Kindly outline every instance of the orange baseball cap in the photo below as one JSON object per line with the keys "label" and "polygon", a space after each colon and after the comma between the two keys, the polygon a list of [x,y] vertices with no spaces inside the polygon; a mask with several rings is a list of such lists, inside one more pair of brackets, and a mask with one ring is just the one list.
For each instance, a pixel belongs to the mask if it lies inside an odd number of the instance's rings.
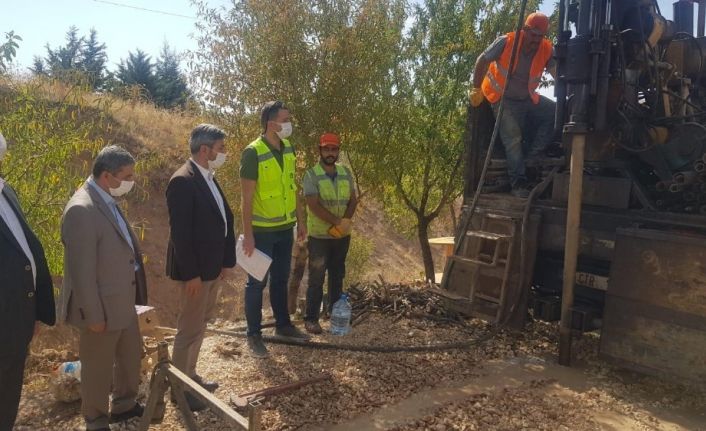
{"label": "orange baseball cap", "polygon": [[544,14],[540,12],[535,12],[528,15],[525,22],[525,27],[537,33],[544,35],[547,33],[549,25],[549,21],[548,17]]}
{"label": "orange baseball cap", "polygon": [[331,133],[324,133],[320,138],[320,142],[319,146],[322,147],[329,146],[340,147],[340,139],[337,134]]}

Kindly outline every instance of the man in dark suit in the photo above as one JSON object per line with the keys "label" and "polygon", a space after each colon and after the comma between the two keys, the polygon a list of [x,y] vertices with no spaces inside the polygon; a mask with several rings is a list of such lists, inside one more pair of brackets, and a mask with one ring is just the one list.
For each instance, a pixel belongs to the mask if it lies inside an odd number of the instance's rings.
{"label": "man in dark suit", "polygon": [[109,423],[121,422],[143,415],[143,406],[136,402],[140,380],[142,344],[135,305],[147,305],[147,290],[142,256],[137,238],[115,199],[129,192],[133,188],[135,160],[129,152],[118,146],[112,145],[102,149],[94,161],[91,177],[75,192],[64,209],[61,234],[64,247],[64,277],[59,306],[59,320],[68,322],[80,330],[79,353],[81,364],[81,411],[86,423],[86,429],[92,431],[109,431]]}
{"label": "man in dark suit", "polygon": [[[40,321],[48,325],[55,325],[55,309],[52,283],[43,248],[39,241],[28,225],[22,212],[17,196],[12,188],[0,176],[0,329],[0,396],[0,431],[12,430],[16,417],[22,389],[24,367],[29,343],[38,330]],[[8,147],[4,138],[0,133],[0,162],[5,154]]]}
{"label": "man in dark suit", "polygon": [[[207,322],[213,315],[218,295],[218,280],[223,278],[225,269],[235,267],[235,255],[234,218],[231,210],[213,172],[225,162],[226,155],[224,143],[225,133],[214,125],[200,124],[192,130],[189,142],[191,158],[173,174],[167,187],[166,195],[169,214],[170,232],[167,254],[167,275],[174,280],[182,282],[180,292],[181,309],[177,325],[177,334],[174,341],[173,364],[206,389],[212,392],[218,388],[218,383],[206,381],[196,373],[196,366]],[[202,410],[207,406],[187,391],[186,398],[192,410]]]}

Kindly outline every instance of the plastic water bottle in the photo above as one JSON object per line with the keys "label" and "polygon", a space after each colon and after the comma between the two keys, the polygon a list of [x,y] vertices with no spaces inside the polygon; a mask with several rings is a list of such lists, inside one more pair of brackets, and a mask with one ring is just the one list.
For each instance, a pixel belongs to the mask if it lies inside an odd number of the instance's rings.
{"label": "plastic water bottle", "polygon": [[63,374],[74,378],[80,381],[81,379],[81,361],[73,361],[71,362],[65,362],[60,365],[57,370],[57,374],[61,375]]}
{"label": "plastic water bottle", "polygon": [[330,322],[331,324],[331,333],[335,335],[347,335],[351,330],[350,322],[352,309],[348,301],[348,297],[346,294],[342,294],[339,300],[333,305],[332,309]]}

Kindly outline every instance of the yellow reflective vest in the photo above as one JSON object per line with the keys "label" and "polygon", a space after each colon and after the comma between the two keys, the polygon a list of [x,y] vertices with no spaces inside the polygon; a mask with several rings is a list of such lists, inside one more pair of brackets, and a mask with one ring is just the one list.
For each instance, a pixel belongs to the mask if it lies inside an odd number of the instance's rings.
{"label": "yellow reflective vest", "polygon": [[261,137],[249,144],[247,148],[254,148],[257,154],[258,162],[258,176],[253,201],[253,207],[252,222],[253,226],[266,227],[275,227],[296,222],[296,196],[295,173],[296,159],[293,148],[289,141],[285,139],[281,140],[283,147],[283,162],[281,167],[274,155],[264,140]]}
{"label": "yellow reflective vest", "polygon": [[[318,185],[319,194],[318,198],[321,205],[337,217],[343,217],[351,197],[351,178],[347,170],[342,165],[336,164],[336,176],[334,182],[327,174],[319,162],[316,165],[308,170],[305,175],[309,175]],[[331,225],[319,218],[307,207],[307,226],[309,235],[316,238],[334,238],[327,233]]]}

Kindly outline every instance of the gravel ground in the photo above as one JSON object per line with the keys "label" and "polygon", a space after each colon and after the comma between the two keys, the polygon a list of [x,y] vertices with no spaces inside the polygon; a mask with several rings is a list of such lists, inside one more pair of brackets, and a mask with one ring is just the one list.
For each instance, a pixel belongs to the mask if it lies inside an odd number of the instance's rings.
{"label": "gravel ground", "polygon": [[[416,393],[478,376],[484,362],[495,359],[530,358],[550,361],[556,354],[557,326],[535,321],[522,334],[497,333],[489,340],[467,350],[440,351],[424,353],[371,353],[313,349],[270,344],[270,359],[264,360],[252,359],[247,354],[243,339],[213,335],[205,339],[198,368],[201,375],[222,385],[214,394],[226,402],[234,395],[261,388],[314,377],[325,372],[331,374],[332,380],[305,387],[289,393],[268,398],[263,404],[262,424],[264,430],[320,429],[398,402]],[[698,409],[706,405],[706,395],[655,379],[621,372],[613,369],[596,359],[598,337],[590,333],[574,343],[574,350],[594,388],[582,394],[558,394],[548,390],[552,382],[538,380],[519,387],[470,397],[444,406],[430,414],[399,423],[393,430],[486,430],[545,429],[588,430],[596,429],[590,418],[590,410],[607,409],[629,416],[648,430],[655,420],[638,406]],[[341,341],[363,345],[419,345],[473,340],[487,334],[488,328],[482,321],[470,321],[466,327],[405,318],[396,321],[392,317],[375,314],[354,329],[353,333],[343,338],[325,334],[314,337],[314,341]],[[45,352],[30,360],[17,430],[63,430],[82,429],[78,402],[67,404],[56,402],[48,387],[52,367],[64,360],[61,354]],[[156,430],[184,429],[181,417],[172,404],[168,403],[163,423],[150,428]],[[197,423],[205,430],[228,430],[213,412],[197,413]],[[217,322],[215,326],[223,328],[233,327],[231,322]],[[113,429],[134,429],[134,422]]]}

